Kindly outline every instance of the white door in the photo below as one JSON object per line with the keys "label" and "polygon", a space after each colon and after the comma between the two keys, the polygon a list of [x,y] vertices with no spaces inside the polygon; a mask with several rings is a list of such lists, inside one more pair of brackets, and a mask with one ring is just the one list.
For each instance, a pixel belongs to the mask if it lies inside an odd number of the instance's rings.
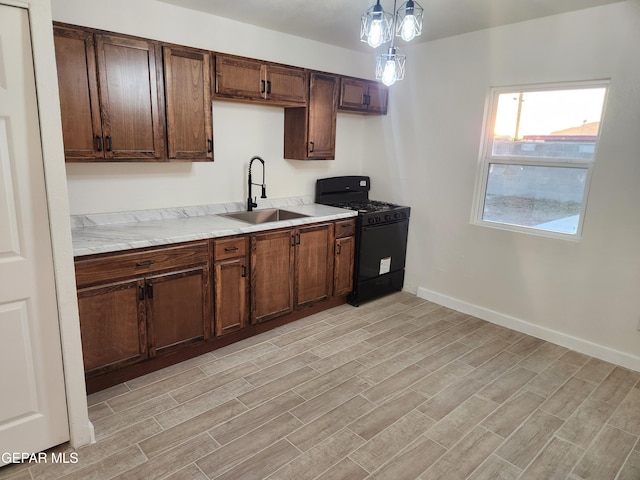
{"label": "white door", "polygon": [[0,5],[0,452],[37,452],[67,441],[69,437],[60,337],[41,145],[27,9]]}

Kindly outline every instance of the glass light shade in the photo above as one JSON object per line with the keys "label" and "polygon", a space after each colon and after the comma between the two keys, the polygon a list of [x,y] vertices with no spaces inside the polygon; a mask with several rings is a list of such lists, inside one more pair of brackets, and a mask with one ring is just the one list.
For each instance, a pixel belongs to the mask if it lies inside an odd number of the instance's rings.
{"label": "glass light shade", "polygon": [[405,41],[410,41],[417,36],[421,34],[422,30],[423,8],[417,3],[412,0],[409,0],[401,5],[396,14],[396,35],[401,37]]}
{"label": "glass light shade", "polygon": [[406,56],[398,54],[396,48],[391,47],[387,53],[378,55],[376,59],[376,79],[381,80],[384,85],[388,86],[393,85],[396,81],[404,79],[405,73],[405,66]]}
{"label": "glass light shade", "polygon": [[375,48],[391,40],[393,33],[393,14],[385,12],[380,4],[380,0],[368,10],[361,16],[361,30],[360,35],[361,41],[367,42],[371,47]]}

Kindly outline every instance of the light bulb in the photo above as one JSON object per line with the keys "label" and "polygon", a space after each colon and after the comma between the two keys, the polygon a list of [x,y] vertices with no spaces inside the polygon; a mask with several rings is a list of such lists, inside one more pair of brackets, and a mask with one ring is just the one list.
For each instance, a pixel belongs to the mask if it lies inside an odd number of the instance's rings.
{"label": "light bulb", "polygon": [[401,33],[400,35],[403,40],[407,42],[411,41],[416,36],[415,19],[415,15],[406,15],[403,20],[401,26],[401,30],[400,28]]}
{"label": "light bulb", "polygon": [[382,83],[387,86],[394,84],[397,79],[396,74],[396,62],[392,59],[388,59],[385,64],[383,72],[381,78]]}
{"label": "light bulb", "polygon": [[371,47],[376,48],[383,43],[383,33],[382,20],[377,19],[372,21],[368,33],[367,38],[367,42]]}

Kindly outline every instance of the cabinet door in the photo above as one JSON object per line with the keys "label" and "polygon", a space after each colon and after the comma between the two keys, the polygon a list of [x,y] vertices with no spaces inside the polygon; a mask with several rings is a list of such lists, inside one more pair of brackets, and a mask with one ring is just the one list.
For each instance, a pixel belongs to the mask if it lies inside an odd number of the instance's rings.
{"label": "cabinet door", "polygon": [[284,157],[288,159],[306,160],[331,159],[335,159],[335,142],[338,93],[338,77],[314,72],[309,75],[309,95],[307,107],[297,107],[285,108],[284,145]]}
{"label": "cabinet door", "polygon": [[368,109],[369,113],[385,114],[386,116],[387,111],[388,87],[385,86],[376,82],[369,82],[367,102],[368,102]]}
{"label": "cabinet door", "polygon": [[105,156],[110,160],[127,159],[145,159],[149,160],[160,159],[164,152],[162,144],[161,125],[159,111],[156,66],[156,46],[154,42],[140,39],[133,39],[107,35],[96,35],[97,56],[103,131],[105,142]]}
{"label": "cabinet door", "polygon": [[101,123],[96,70],[94,41],[91,33],[68,28],[54,27],[55,48],[65,155],[66,162],[97,160],[104,158],[104,147]]}
{"label": "cabinet door", "polygon": [[270,101],[281,104],[305,104],[307,90],[306,73],[301,69],[283,67],[271,65],[268,65],[266,69],[266,89],[267,97]]}
{"label": "cabinet door", "polygon": [[386,114],[387,106],[388,88],[378,82],[347,77],[342,77],[341,82],[339,103],[338,107],[340,110],[374,114]]}
{"label": "cabinet door", "polygon": [[84,366],[86,372],[111,369],[139,361],[147,357],[147,347],[143,280],[139,279],[87,288],[78,290],[78,303],[83,350]]}
{"label": "cabinet door", "polygon": [[333,224],[323,224],[299,229],[296,235],[295,268],[295,307],[302,307],[330,298],[333,273],[332,251],[333,239]]}
{"label": "cabinet door", "polygon": [[353,275],[354,263],[355,241],[355,237],[349,236],[350,237],[338,238],[335,242],[335,254],[334,277],[334,295],[339,296],[349,294],[353,289]]}
{"label": "cabinet door", "polygon": [[315,73],[311,73],[308,115],[308,131],[307,154],[309,159],[335,159],[335,145],[336,123],[338,92],[338,78],[334,76]]}
{"label": "cabinet door", "polygon": [[210,85],[210,56],[208,52],[175,47],[164,46],[163,48],[168,156],[169,160],[213,160],[213,151],[212,107]]}
{"label": "cabinet door", "polygon": [[260,62],[249,59],[216,55],[215,63],[216,67],[215,90],[216,94],[233,98],[244,99],[264,99],[266,92],[266,86],[263,67]]}
{"label": "cabinet door", "polygon": [[338,105],[338,78],[331,75],[312,73],[309,90],[309,130],[307,148],[308,157],[314,159],[335,159],[336,143],[336,116]]}
{"label": "cabinet door", "polygon": [[209,338],[211,318],[209,279],[209,268],[205,265],[200,267],[148,277],[145,280],[148,331],[149,337],[149,354],[152,356]]}
{"label": "cabinet door", "polygon": [[367,87],[367,82],[361,80],[349,78],[342,78],[341,81],[340,97],[339,102],[339,108],[346,110],[366,111],[367,101],[366,103]]}
{"label": "cabinet door", "polygon": [[293,251],[295,239],[293,229],[275,232],[251,235],[251,319],[253,323],[258,323],[293,312],[293,290],[294,260]]}
{"label": "cabinet door", "polygon": [[248,257],[240,257],[214,263],[215,321],[215,335],[220,336],[247,326],[249,314],[248,301]]}

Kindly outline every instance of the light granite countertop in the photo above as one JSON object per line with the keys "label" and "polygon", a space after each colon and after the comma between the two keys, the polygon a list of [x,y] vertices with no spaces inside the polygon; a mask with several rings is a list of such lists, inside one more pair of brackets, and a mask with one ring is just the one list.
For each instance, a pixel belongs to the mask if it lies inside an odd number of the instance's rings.
{"label": "light granite countertop", "polygon": [[244,210],[244,205],[240,203],[221,204],[178,208],[71,216],[73,253],[75,257],[147,247],[165,245],[196,240],[251,233],[273,229],[355,217],[358,212],[314,203],[306,196],[286,199],[260,200],[259,208],[281,208],[309,216],[295,219],[264,223],[256,225],[220,215]]}

